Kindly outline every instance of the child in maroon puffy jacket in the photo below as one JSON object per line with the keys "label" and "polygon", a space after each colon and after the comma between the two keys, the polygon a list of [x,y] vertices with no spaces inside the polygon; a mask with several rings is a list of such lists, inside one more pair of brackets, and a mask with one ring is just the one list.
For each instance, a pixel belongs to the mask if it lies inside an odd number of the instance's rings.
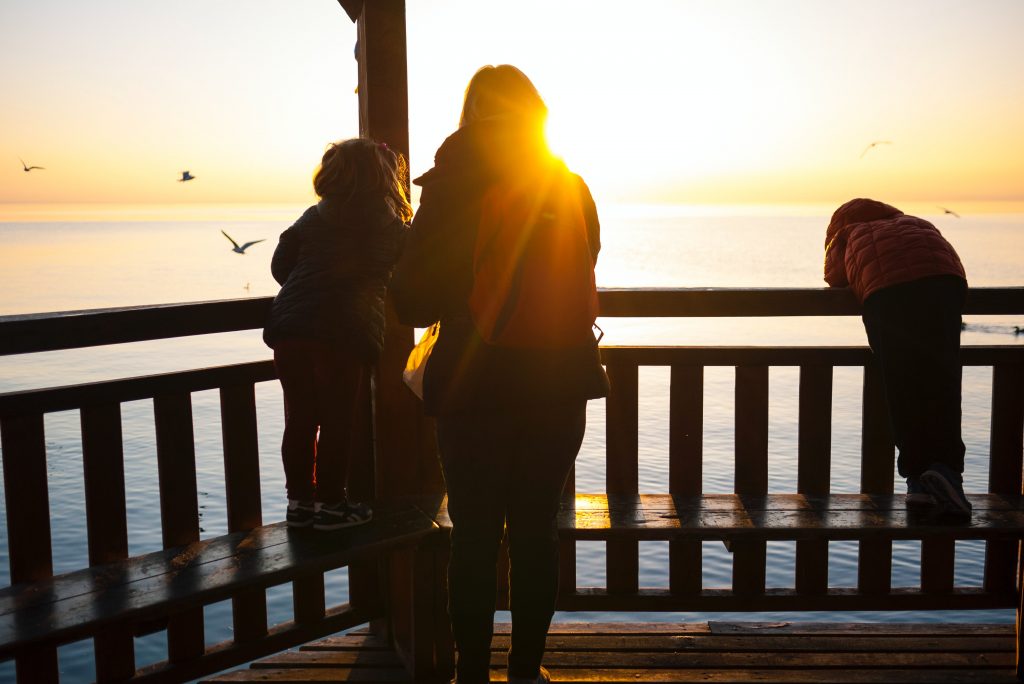
{"label": "child in maroon puffy jacket", "polygon": [[831,287],[849,287],[863,304],[863,319],[870,346],[882,373],[898,457],[898,473],[907,480],[907,505],[938,505],[943,512],[960,518],[971,516],[971,505],[963,493],[962,480],[965,448],[960,433],[961,405],[961,366],[959,358],[961,315],[967,287],[964,269],[955,250],[931,223],[872,199],[854,199],[835,210],[827,230],[825,248],[825,279]]}

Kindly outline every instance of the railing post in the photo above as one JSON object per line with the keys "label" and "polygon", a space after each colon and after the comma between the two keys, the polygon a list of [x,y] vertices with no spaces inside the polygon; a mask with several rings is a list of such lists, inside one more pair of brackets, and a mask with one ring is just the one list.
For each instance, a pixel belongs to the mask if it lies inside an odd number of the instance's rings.
{"label": "railing post", "polygon": [[[385,347],[373,378],[374,443],[376,492],[378,504],[405,497],[438,497],[443,494],[443,482],[436,456],[432,422],[425,419],[419,402],[402,382],[402,370],[414,343],[412,329],[399,324],[389,304]],[[343,4],[350,17],[357,17],[358,44],[360,135],[386,144],[408,157],[409,151],[405,0],[376,0],[360,3],[355,0],[346,0]],[[450,667],[451,655],[439,651],[447,649],[445,640],[431,634],[420,634],[423,625],[435,623],[415,616],[417,609],[435,611],[433,596],[424,596],[424,578],[415,571],[435,567],[434,563],[406,555],[395,555],[387,564],[388,576],[383,584],[389,588],[388,617],[396,648],[411,673],[419,677]],[[380,634],[387,626],[376,622],[373,629]],[[441,580],[435,576],[429,580],[436,586]]]}

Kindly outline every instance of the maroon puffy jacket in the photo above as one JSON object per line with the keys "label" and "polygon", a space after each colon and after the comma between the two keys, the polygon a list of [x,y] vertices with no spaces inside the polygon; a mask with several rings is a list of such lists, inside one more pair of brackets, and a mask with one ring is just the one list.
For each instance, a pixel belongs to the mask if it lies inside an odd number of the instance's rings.
{"label": "maroon puffy jacket", "polygon": [[835,287],[849,286],[861,302],[879,289],[932,276],[953,275],[966,279],[964,268],[953,247],[930,222],[908,215],[889,205],[870,199],[854,199],[841,206],[833,215],[826,232],[824,278],[829,285]]}

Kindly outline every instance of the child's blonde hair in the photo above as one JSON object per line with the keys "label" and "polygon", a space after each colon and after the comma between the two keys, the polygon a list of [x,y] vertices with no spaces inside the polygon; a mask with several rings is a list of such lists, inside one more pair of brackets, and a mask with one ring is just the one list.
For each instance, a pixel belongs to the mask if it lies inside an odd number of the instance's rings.
{"label": "child's blonde hair", "polygon": [[385,144],[362,138],[356,138],[330,144],[324,154],[320,166],[314,174],[313,182],[314,190],[319,197],[336,197],[345,202],[363,202],[381,196],[398,217],[407,222],[412,218],[413,212],[406,193],[405,182],[409,170],[404,156],[392,150]]}

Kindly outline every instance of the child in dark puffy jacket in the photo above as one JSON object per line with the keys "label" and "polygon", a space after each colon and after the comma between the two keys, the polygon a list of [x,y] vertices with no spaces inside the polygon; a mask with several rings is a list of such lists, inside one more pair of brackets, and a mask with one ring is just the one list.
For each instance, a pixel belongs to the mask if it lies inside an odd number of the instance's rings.
{"label": "child in dark puffy jacket", "polygon": [[399,255],[412,211],[404,189],[405,159],[383,145],[365,139],[351,139],[329,146],[312,181],[320,201],[303,213],[296,223],[282,233],[272,261],[272,275],[283,286],[273,302],[263,338],[274,351],[274,362],[284,393],[285,423],[282,451],[288,500],[287,525],[332,530],[368,522],[373,514],[367,505],[347,500],[347,478],[357,405],[370,370],[381,351],[384,339],[386,286]]}
{"label": "child in dark puffy jacket", "polygon": [[967,289],[965,271],[955,250],[932,224],[874,199],[854,199],[841,206],[833,215],[826,234],[824,276],[830,287],[849,287],[863,304],[863,319],[870,347],[881,369],[898,456],[898,473],[907,480],[907,505],[938,505],[943,512],[959,518],[970,517],[972,508],[962,489],[965,447],[961,437],[961,367],[959,356],[961,313]]}

